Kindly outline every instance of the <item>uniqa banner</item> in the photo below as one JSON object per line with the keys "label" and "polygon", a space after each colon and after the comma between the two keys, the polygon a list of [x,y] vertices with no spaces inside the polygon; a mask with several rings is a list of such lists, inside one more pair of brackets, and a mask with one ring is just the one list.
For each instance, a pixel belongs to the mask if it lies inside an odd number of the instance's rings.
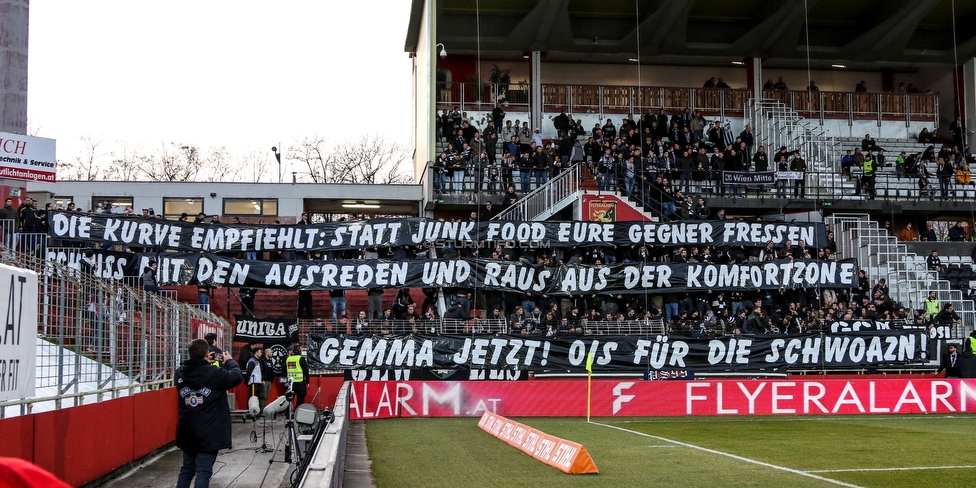
{"label": "uniqa banner", "polygon": [[642,372],[651,370],[734,371],[772,370],[782,368],[841,368],[924,362],[924,332],[907,329],[822,335],[818,334],[786,336],[772,335],[740,335],[709,339],[674,336],[635,337],[631,336],[569,336],[550,338],[534,335],[497,335],[465,336],[417,334],[360,336],[341,334],[308,334],[307,357],[311,368],[332,370],[381,368],[394,369],[416,369],[468,367],[472,369],[504,369],[537,371],[585,371],[587,353],[593,354],[593,372]]}
{"label": "uniqa banner", "polygon": [[[131,254],[141,274],[152,260],[157,260],[156,280],[163,285],[184,285],[201,284],[214,287],[222,286],[301,290],[361,289],[403,287],[413,288],[446,287],[473,288],[555,296],[595,293],[624,294],[642,293],[651,294],[717,290],[736,291],[788,288],[849,288],[856,285],[856,265],[854,260],[783,260],[738,264],[682,263],[632,263],[609,265],[533,265],[522,262],[471,258],[395,261],[388,260],[274,261],[241,260],[205,253]],[[98,272],[122,279],[116,268],[102,266]],[[61,260],[65,253],[50,250],[49,259]]]}
{"label": "uniqa banner", "polygon": [[280,343],[291,344],[298,342],[298,318],[284,318],[276,317],[258,318],[245,315],[235,314],[236,325],[235,326],[233,340],[239,342],[270,344]]}
{"label": "uniqa banner", "polygon": [[[135,247],[200,252],[257,251],[306,251],[394,247],[406,245],[439,247],[448,241],[460,247],[502,241],[516,241],[542,247],[661,245],[688,245],[765,247],[769,242],[783,247],[789,240],[796,246],[801,239],[810,248],[826,247],[826,232],[823,223],[748,222],[736,220],[667,222],[582,222],[472,221],[450,222],[421,218],[394,218],[336,222],[306,225],[246,225],[202,224],[129,216],[52,211],[50,215],[49,235],[55,239]],[[741,173],[743,181],[726,181],[730,184],[752,184],[743,180],[767,173]]]}

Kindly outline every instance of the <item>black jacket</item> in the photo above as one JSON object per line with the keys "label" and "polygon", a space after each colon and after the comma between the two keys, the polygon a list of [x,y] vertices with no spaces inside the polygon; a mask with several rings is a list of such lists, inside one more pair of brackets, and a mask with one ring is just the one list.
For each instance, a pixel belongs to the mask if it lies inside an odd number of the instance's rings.
{"label": "black jacket", "polygon": [[187,452],[210,452],[231,448],[231,416],[226,391],[242,383],[243,376],[237,362],[227,357],[220,367],[215,367],[204,359],[191,359],[186,361],[176,373],[175,382],[178,394],[178,418],[176,438],[176,446]]}

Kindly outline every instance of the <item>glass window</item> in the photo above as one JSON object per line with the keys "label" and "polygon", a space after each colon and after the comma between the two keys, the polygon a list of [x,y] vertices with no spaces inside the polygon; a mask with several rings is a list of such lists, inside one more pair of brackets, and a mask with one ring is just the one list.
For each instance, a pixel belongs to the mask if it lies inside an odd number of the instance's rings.
{"label": "glass window", "polygon": [[277,199],[253,199],[225,198],[223,201],[223,215],[234,216],[246,216],[250,215],[273,216],[277,216]]}
{"label": "glass window", "polygon": [[203,198],[163,198],[163,214],[166,219],[176,220],[180,217],[182,213],[187,213],[191,222],[203,209]]}
{"label": "glass window", "polygon": [[125,209],[133,209],[133,197],[129,196],[92,196],[92,202],[91,211],[100,213],[108,208],[112,214],[121,214],[125,213]]}
{"label": "glass window", "polygon": [[56,196],[53,203],[56,209],[62,209],[60,210],[66,209],[69,203],[73,202],[73,197],[67,196]]}

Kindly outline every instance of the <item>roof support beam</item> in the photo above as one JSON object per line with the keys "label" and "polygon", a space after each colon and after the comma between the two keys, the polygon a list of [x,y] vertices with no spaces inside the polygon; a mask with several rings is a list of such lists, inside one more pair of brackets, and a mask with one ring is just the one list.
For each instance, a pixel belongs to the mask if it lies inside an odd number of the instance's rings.
{"label": "roof support beam", "polygon": [[569,20],[568,9],[569,0],[540,0],[535,7],[523,18],[505,41],[504,44],[510,46],[519,46],[523,52],[537,51],[544,52],[548,51],[552,43],[551,36],[556,35],[560,36],[559,44],[571,42],[571,28]]}
{"label": "roof support beam", "polygon": [[[762,22],[733,44],[732,52],[746,52],[748,57],[772,57],[773,51],[783,50],[795,54],[797,32],[804,25],[806,12],[803,1],[784,2],[778,11]],[[806,5],[807,9],[812,8],[818,0],[807,0]]]}
{"label": "roof support beam", "polygon": [[873,61],[881,58],[897,56],[903,52],[919,22],[935,7],[943,0],[912,0],[885,20],[856,38],[843,47],[842,52],[853,59],[864,61]]}
{"label": "roof support beam", "polygon": [[[681,29],[681,32],[685,32],[687,27],[687,16],[696,0],[676,0],[665,2],[638,24],[642,35],[640,50],[642,54],[654,55],[659,54],[665,42],[671,39],[671,34],[677,29]],[[627,49],[631,46],[637,46],[637,30],[636,28],[615,45],[622,49]],[[686,36],[682,35],[679,41],[683,44]]]}

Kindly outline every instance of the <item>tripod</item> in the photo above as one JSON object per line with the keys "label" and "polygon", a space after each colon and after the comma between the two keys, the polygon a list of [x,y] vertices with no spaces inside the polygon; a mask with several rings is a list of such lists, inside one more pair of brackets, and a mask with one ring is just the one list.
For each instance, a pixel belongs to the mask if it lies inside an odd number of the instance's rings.
{"label": "tripod", "polygon": [[[266,442],[267,418],[263,418],[262,421],[262,433],[261,437],[262,441],[262,445],[254,450],[257,453],[264,453],[273,452],[274,450],[269,447]],[[252,431],[252,439],[256,444],[256,431]],[[256,422],[256,419],[253,420]]]}
{"label": "tripod", "polygon": [[[279,446],[282,439],[285,443],[284,456],[284,463],[292,464],[292,450],[294,449],[296,465],[300,464],[302,456],[298,442],[298,437],[295,429],[294,410],[293,404],[294,398],[293,381],[290,377],[287,381],[287,386],[285,396],[287,403],[287,407],[285,425],[285,431],[281,440],[279,440]],[[273,456],[269,463],[274,463]],[[278,450],[276,445],[275,451]]]}

